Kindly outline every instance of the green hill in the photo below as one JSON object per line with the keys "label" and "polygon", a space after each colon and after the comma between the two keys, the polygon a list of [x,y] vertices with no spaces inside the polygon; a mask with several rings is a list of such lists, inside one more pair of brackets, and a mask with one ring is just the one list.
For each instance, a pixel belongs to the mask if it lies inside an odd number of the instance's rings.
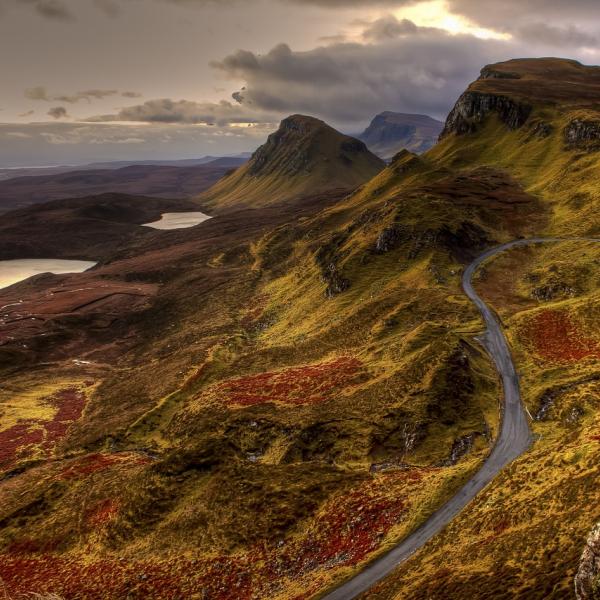
{"label": "green hill", "polygon": [[202,205],[219,208],[240,205],[260,207],[299,197],[335,190],[352,190],[377,174],[384,166],[383,161],[368,151],[363,142],[342,134],[318,119],[300,115],[293,115],[282,121],[278,130],[269,136],[267,142],[256,151],[247,163],[222,179],[197,198]]}

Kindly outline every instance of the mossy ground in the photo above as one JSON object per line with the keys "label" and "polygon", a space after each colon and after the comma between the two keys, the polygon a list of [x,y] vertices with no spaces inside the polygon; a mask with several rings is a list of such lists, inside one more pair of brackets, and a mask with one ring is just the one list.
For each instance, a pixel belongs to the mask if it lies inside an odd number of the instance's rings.
{"label": "mossy ground", "polygon": [[[598,271],[600,262],[600,245],[582,242],[566,242],[511,250],[487,263],[478,283],[480,293],[502,317],[521,379],[522,398],[535,420],[531,423],[536,440],[531,450],[507,469],[448,527],[386,581],[367,594],[365,598],[564,598],[573,597],[573,580],[588,532],[600,517],[598,504],[600,363],[597,352],[600,336],[598,313],[600,303]],[[554,277],[561,273],[571,284],[568,290],[551,299],[536,300],[535,291],[548,273]],[[551,324],[561,314],[558,326]]]}
{"label": "mossy ground", "polygon": [[[56,592],[70,598],[309,598],[355,571],[414,528],[453,493],[486,456],[498,428],[501,391],[489,358],[475,340],[482,322],[459,288],[462,266],[493,243],[537,235],[597,235],[599,153],[567,148],[561,131],[575,113],[541,105],[522,129],[511,131],[492,115],[471,136],[449,136],[423,157],[405,154],[353,194],[270,226],[256,226],[249,213],[246,238],[213,234],[209,243],[190,237],[177,238],[169,248],[148,247],[144,268],[134,255],[106,267],[105,278],[126,267],[129,276],[155,282],[160,290],[129,322],[113,354],[92,353],[94,364],[73,369],[70,354],[40,366],[33,376],[8,371],[7,418],[54,421],[42,398],[59,381],[74,385],[90,378],[95,382],[81,414],[62,425],[52,456],[19,457],[5,472],[0,487],[0,573],[9,593]],[[597,246],[570,244],[514,250],[485,265],[477,286],[503,319],[521,377],[524,400],[532,416],[547,411],[533,426],[538,438],[532,450],[504,471],[449,527],[368,596],[374,598],[566,598],[588,528],[597,520],[598,379]],[[470,435],[475,440],[468,454],[450,462],[454,442]],[[551,123],[551,137],[535,136],[535,122]]]}

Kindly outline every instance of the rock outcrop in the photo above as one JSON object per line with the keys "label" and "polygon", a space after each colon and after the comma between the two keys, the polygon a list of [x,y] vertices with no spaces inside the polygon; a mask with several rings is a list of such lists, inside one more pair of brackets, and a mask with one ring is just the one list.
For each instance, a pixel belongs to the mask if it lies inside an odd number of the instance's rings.
{"label": "rock outcrop", "polygon": [[600,600],[600,522],[591,531],[587,540],[586,545],[581,557],[578,571],[575,577],[575,593],[578,600]]}
{"label": "rock outcrop", "polygon": [[564,131],[564,137],[565,141],[569,146],[576,147],[589,147],[592,149],[596,149],[600,147],[600,121],[579,119],[575,119],[567,125]]}
{"label": "rock outcrop", "polygon": [[491,113],[496,113],[504,124],[511,129],[518,129],[524,125],[532,111],[531,105],[514,100],[508,96],[487,94],[467,90],[459,99],[450,113],[440,137],[441,138],[453,133],[460,135],[475,132],[479,124]]}

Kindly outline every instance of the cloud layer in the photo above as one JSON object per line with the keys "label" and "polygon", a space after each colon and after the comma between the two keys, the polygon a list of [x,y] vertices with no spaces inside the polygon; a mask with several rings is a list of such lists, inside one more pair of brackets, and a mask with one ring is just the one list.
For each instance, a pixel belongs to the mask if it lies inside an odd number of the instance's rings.
{"label": "cloud layer", "polygon": [[419,28],[409,21],[398,21],[391,17],[383,21],[377,21],[365,30],[364,36],[379,43],[338,43],[305,52],[295,52],[283,43],[262,56],[246,51],[238,51],[213,64],[226,78],[246,81],[244,89],[235,94],[235,99],[244,106],[265,111],[286,112],[304,112],[317,115],[337,123],[356,123],[382,110],[398,110],[444,116],[467,83],[476,76],[483,64],[506,57],[505,43],[481,40],[472,36],[452,36],[440,30]]}

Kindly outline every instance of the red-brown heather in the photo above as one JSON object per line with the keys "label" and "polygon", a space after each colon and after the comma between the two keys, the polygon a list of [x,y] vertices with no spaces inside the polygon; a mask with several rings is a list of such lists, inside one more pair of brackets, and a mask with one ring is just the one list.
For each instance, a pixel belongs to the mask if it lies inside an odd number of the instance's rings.
{"label": "red-brown heather", "polygon": [[573,362],[588,358],[600,358],[600,343],[594,339],[587,337],[585,331],[567,311],[553,309],[543,309],[535,314],[533,318],[524,325],[522,333],[532,346],[532,350],[542,358],[555,362]]}
{"label": "red-brown heather", "polygon": [[358,384],[363,374],[361,361],[352,357],[340,357],[330,361],[312,365],[290,368],[275,372],[269,372],[228,380],[216,385],[213,389],[221,401],[229,405],[248,406],[270,402],[277,402],[285,404],[316,404],[326,401],[342,388]]}
{"label": "red-brown heather", "polygon": [[75,388],[69,388],[60,391],[42,401],[54,407],[56,411],[52,419],[47,421],[36,419],[27,419],[5,430],[0,432],[0,470],[6,470],[13,466],[17,461],[33,456],[38,449],[42,451],[44,456],[50,456],[56,445],[67,433],[70,426],[81,418],[86,402],[85,392]]}

